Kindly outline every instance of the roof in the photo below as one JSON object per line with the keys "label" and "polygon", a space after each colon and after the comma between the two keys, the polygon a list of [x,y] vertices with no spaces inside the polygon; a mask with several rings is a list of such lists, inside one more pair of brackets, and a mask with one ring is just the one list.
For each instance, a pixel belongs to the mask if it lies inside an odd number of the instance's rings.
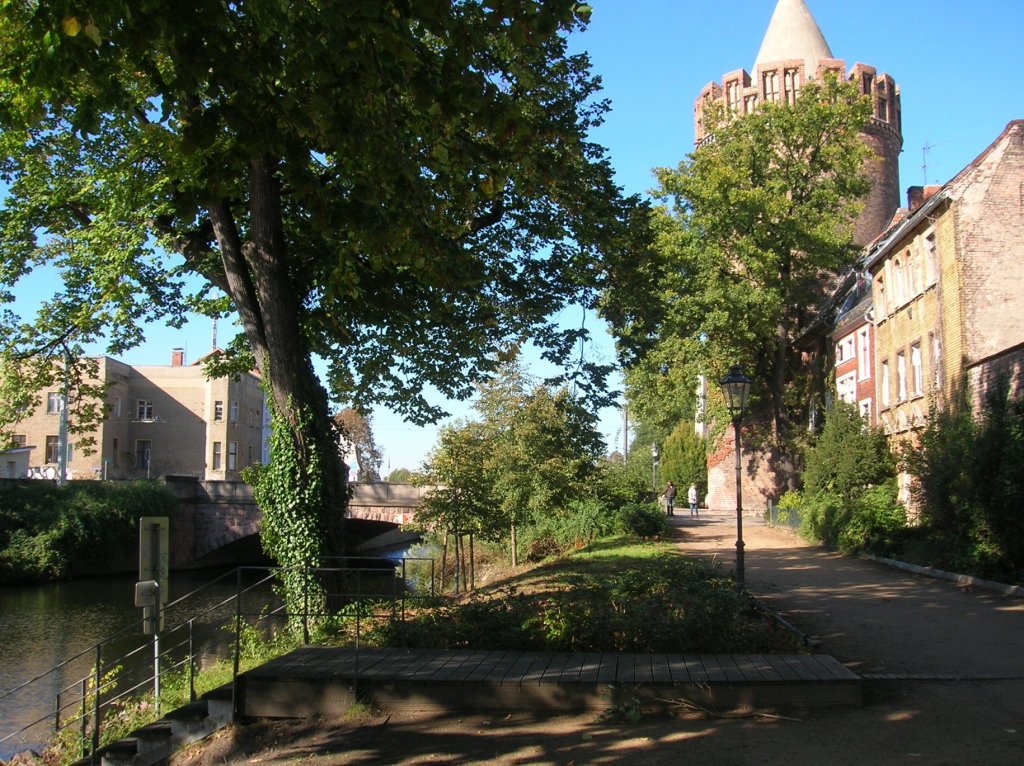
{"label": "roof", "polygon": [[954,198],[956,186],[971,172],[977,170],[1000,143],[1013,133],[1024,129],[1024,120],[1012,120],[994,141],[952,179],[942,186],[940,190],[933,194],[919,207],[901,220],[895,221],[892,226],[872,243],[864,257],[864,268],[871,269],[886,257],[894,245],[898,244],[907,232],[911,230],[928,217],[941,203]]}
{"label": "roof", "polygon": [[807,76],[813,76],[817,69],[817,64],[820,60],[833,58],[831,50],[813,16],[803,0],[778,0],[777,4],[754,65],[755,72],[759,66],[773,62],[804,59]]}

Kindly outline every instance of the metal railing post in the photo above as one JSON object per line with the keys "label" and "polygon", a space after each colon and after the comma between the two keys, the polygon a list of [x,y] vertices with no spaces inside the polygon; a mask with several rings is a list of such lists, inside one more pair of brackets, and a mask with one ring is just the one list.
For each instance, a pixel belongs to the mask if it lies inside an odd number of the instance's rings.
{"label": "metal railing post", "polygon": [[194,626],[195,618],[191,618],[188,623],[188,672],[189,702],[196,702],[197,696],[195,686],[195,661],[194,638]]}
{"label": "metal railing post", "polygon": [[80,736],[81,752],[82,758],[89,757],[88,740],[88,731],[87,727],[89,714],[87,694],[88,686],[88,678],[86,677],[81,682],[81,727]]}
{"label": "metal railing post", "polygon": [[308,646],[310,642],[309,619],[309,582],[311,574],[311,567],[308,560],[305,565],[305,569],[303,581],[304,600],[303,605],[303,644]]}
{"label": "metal railing post", "polygon": [[95,696],[94,705],[94,726],[92,740],[92,762],[96,763],[96,755],[99,748],[101,723],[101,685],[102,681],[101,660],[102,644],[97,644],[97,648],[94,680],[95,686],[94,692]]}
{"label": "metal railing post", "polygon": [[232,722],[238,719],[238,680],[240,665],[240,640],[241,624],[242,570],[240,566],[237,570],[236,585],[235,646],[233,664],[231,704],[232,710]]}

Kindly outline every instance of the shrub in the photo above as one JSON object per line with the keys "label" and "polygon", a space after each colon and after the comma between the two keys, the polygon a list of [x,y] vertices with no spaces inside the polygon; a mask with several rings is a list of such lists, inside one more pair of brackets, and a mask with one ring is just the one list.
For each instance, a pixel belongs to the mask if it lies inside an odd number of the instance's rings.
{"label": "shrub", "polygon": [[769,650],[775,639],[763,621],[752,619],[752,604],[730,579],[716,575],[703,564],[675,555],[661,555],[621,570],[596,574],[574,573],[569,590],[546,590],[528,594],[509,587],[488,599],[478,594],[459,605],[445,607],[405,623],[383,626],[372,635],[375,642],[424,648],[518,649],[542,651],[619,652],[755,652]]}
{"label": "shrub", "polygon": [[16,482],[0,490],[0,582],[43,581],[108,571],[112,562],[134,561],[133,545],[137,537],[138,519],[144,516],[172,516],[177,504],[176,498],[163,486],[154,482],[113,483],[109,482],[72,482],[62,487],[42,482]]}
{"label": "shrub", "polygon": [[992,387],[979,414],[973,414],[970,392],[964,387],[946,410],[933,412],[917,443],[903,452],[904,465],[916,480],[915,495],[927,544],[918,535],[914,544],[928,549],[935,558],[934,566],[1011,581],[1020,581],[1024,570],[1024,516],[1021,512],[1024,499],[1024,401],[1009,400],[1009,381],[1003,380]]}
{"label": "shrub", "polygon": [[621,506],[616,513],[614,531],[645,538],[654,537],[664,534],[667,528],[665,515],[661,511],[656,504],[635,502]]}

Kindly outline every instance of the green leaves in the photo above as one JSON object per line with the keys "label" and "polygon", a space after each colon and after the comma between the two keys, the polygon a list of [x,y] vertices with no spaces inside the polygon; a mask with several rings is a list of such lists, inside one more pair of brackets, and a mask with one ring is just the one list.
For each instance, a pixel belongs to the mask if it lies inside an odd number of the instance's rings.
{"label": "green leaves", "polygon": [[[636,363],[628,376],[630,401],[639,405],[639,418],[658,422],[655,430],[669,431],[680,401],[690,401],[700,375],[716,382],[732,364],[743,363],[755,381],[754,395],[770,408],[776,437],[786,437],[789,423],[799,417],[786,395],[793,386],[802,387],[809,372],[803,364],[795,341],[811,323],[831,284],[829,277],[853,266],[858,250],[851,242],[851,224],[868,187],[860,171],[868,151],[858,136],[869,115],[854,86],[830,79],[805,85],[796,106],[766,104],[753,114],[737,117],[712,104],[704,115],[715,126],[714,141],[703,145],[676,168],[659,168],[656,195],[662,202],[653,254],[659,264],[649,285],[611,299],[620,303],[632,299],[637,307],[652,306],[658,322],[643,334],[620,319],[615,330],[627,351],[637,352]],[[667,380],[657,372],[663,368],[673,371]]]}

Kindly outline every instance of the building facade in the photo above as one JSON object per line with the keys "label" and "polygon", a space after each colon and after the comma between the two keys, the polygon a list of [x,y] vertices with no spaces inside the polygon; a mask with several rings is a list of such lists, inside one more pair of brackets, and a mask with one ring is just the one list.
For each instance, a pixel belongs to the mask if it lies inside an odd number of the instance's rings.
{"label": "building facade", "polygon": [[896,441],[908,438],[925,423],[932,409],[944,406],[962,383],[968,383],[977,409],[994,388],[1008,389],[1011,396],[1024,396],[1024,297],[1020,290],[1024,277],[1024,120],[1013,121],[985,151],[940,189],[912,190],[910,214],[869,249],[864,260],[872,279],[873,313],[876,337],[876,393],[879,425]]}
{"label": "building facade", "polygon": [[[67,479],[131,479],[166,475],[189,476],[207,480],[238,480],[244,467],[268,460],[269,415],[259,378],[251,373],[235,378],[206,379],[201,362],[186,366],[183,351],[175,349],[170,365],[130,366],[109,357],[98,357],[96,381],[106,385],[105,417],[91,436],[96,442],[90,455],[75,435],[67,436]],[[57,479],[60,465],[63,396],[59,389],[40,392],[40,404],[13,427],[16,447],[30,448],[25,477]],[[72,420],[75,407],[73,402],[66,408]]]}

